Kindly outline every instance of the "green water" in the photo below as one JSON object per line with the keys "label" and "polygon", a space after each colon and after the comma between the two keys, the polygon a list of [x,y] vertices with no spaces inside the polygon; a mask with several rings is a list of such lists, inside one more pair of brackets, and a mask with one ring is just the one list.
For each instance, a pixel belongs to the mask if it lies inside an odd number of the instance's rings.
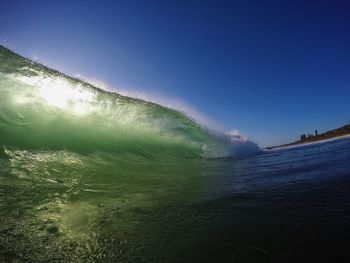
{"label": "green water", "polygon": [[0,46],[0,220],[0,261],[11,262],[43,262],[52,261],[75,262],[138,262],[142,259],[147,261],[172,259],[172,246],[182,246],[186,243],[170,241],[170,232],[183,231],[171,228],[169,223],[180,219],[176,207],[182,207],[206,198],[215,191],[215,180],[220,174],[217,169],[217,162],[207,157],[223,157],[248,145],[247,149],[257,150],[256,145],[244,140],[235,148],[228,137],[209,131],[181,112],[149,102],[123,96],[100,89],[80,80],[75,79],[24,58]]}

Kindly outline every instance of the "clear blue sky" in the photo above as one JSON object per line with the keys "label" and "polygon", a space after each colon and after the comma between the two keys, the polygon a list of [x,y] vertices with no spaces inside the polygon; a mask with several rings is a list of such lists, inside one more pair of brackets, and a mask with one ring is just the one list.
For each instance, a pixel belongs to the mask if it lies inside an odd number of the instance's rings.
{"label": "clear blue sky", "polygon": [[26,57],[38,56],[39,60],[72,76],[77,73],[105,80],[113,86],[129,87],[147,93],[157,92],[169,97],[176,96],[218,122],[223,124],[227,129],[236,128],[263,145],[277,144],[297,139],[301,133],[313,132],[317,128],[320,132],[348,123],[350,118],[350,2],[345,0],[321,1],[263,1],[259,0],[227,1],[28,1],[2,0],[0,4],[0,41]]}

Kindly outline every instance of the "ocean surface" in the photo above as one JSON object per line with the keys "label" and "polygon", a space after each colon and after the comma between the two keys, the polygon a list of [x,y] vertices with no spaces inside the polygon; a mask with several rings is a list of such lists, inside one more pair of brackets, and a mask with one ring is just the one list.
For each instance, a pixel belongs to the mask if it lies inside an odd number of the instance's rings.
{"label": "ocean surface", "polygon": [[297,147],[262,151],[252,142],[240,136],[231,136],[206,129],[185,114],[156,104],[114,94],[30,61],[0,47],[0,262],[280,262],[350,262],[350,138]]}

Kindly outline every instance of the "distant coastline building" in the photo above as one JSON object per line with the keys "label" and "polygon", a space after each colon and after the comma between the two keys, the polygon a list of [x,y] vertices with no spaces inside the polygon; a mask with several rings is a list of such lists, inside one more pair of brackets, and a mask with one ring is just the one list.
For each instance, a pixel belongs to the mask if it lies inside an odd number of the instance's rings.
{"label": "distant coastline building", "polygon": [[318,136],[318,131],[316,128],[315,133],[314,135],[309,133],[306,135],[307,134],[302,134],[300,137],[300,141],[301,141],[311,138],[315,136],[315,137]]}

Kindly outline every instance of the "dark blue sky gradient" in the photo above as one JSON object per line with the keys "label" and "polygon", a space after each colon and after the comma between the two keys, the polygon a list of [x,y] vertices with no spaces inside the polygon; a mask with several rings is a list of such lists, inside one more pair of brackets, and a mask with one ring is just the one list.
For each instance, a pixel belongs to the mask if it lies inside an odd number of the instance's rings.
{"label": "dark blue sky gradient", "polygon": [[29,57],[38,56],[40,61],[71,75],[79,74],[105,80],[112,86],[136,89],[146,93],[160,93],[166,96],[180,98],[206,115],[224,125],[227,129],[236,128],[257,141],[262,145],[278,144],[297,139],[301,133],[313,132],[316,128],[321,132],[347,123],[350,119],[350,1],[327,1],[181,1],[14,1],[2,0],[0,4],[0,38],[2,42],[22,55]]}

